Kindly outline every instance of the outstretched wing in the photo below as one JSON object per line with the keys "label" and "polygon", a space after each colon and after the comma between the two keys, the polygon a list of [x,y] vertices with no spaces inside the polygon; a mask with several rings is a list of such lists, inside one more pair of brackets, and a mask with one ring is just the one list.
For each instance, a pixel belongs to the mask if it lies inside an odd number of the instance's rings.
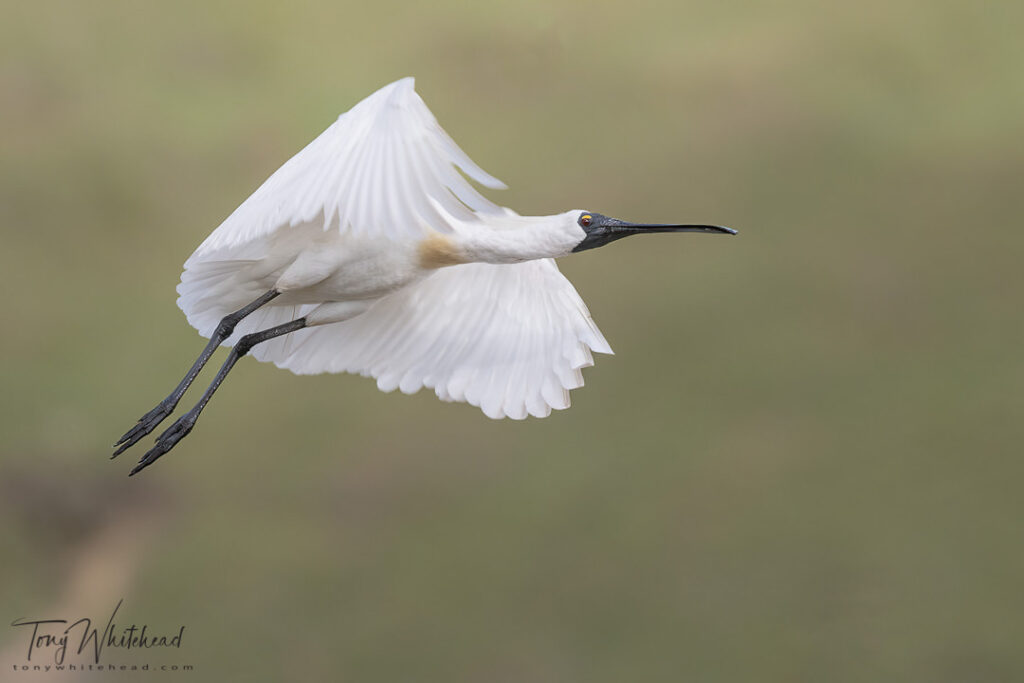
{"label": "outstretched wing", "polygon": [[356,105],[280,168],[247,199],[198,248],[193,259],[249,243],[286,226],[322,221],[325,229],[337,226],[343,232],[386,239],[422,236],[425,231],[452,232],[451,220],[474,221],[474,211],[484,214],[502,214],[508,212],[480,195],[457,169],[488,188],[503,189],[505,185],[478,167],[444,131],[414,89],[414,79],[409,77],[387,85]]}
{"label": "outstretched wing", "polygon": [[569,390],[583,385],[581,368],[594,364],[591,352],[613,353],[572,285],[560,272],[552,259],[507,265],[467,264],[441,269],[423,281],[380,300],[368,312],[344,322],[304,329],[254,348],[253,355],[299,374],[349,372],[375,377],[380,390],[413,393],[424,387],[432,388],[442,400],[467,402],[482,409],[488,417],[523,419],[529,414],[540,417],[569,406]]}

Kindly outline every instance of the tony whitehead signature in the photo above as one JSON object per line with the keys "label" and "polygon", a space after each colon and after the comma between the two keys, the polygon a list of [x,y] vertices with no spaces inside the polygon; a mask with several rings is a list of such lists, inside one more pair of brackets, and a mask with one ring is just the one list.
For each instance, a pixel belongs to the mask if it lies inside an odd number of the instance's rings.
{"label": "tony whitehead signature", "polygon": [[180,648],[185,628],[184,624],[173,634],[154,635],[147,632],[148,626],[144,624],[140,627],[133,623],[129,626],[117,626],[113,621],[123,602],[123,598],[116,605],[102,633],[92,625],[92,620],[86,617],[69,624],[67,619],[42,619],[38,620],[18,619],[11,623],[12,627],[23,627],[32,632],[28,645],[28,661],[35,655],[52,652],[55,664],[63,664],[70,643],[79,656],[88,649],[95,663],[99,663],[102,651],[107,647],[129,649],[164,648]]}

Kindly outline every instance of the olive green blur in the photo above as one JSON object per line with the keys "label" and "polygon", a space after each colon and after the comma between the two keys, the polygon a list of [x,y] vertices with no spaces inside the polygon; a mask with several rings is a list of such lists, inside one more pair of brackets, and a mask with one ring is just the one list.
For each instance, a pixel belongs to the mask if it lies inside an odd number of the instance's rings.
{"label": "olive green blur", "polygon": [[[117,623],[185,633],[180,650],[104,652],[102,662],[195,666],[177,681],[552,681],[951,682],[1024,680],[1024,456],[1024,267],[1024,4],[869,0],[857,3],[521,2],[129,2],[62,0],[11,5],[0,29],[0,266],[5,286],[0,375],[0,672],[25,663],[28,633],[7,625],[17,618],[92,618],[101,628],[122,597]],[[245,358],[184,442],[137,478],[125,476],[153,437],[111,462],[109,445],[174,386],[204,344],[175,305],[175,287],[186,256],[269,174],[363,96],[407,74],[441,123],[475,161],[511,187],[487,196],[524,214],[586,209],[633,221],[727,224],[740,236],[660,235],[637,237],[560,261],[618,355],[597,357],[570,409],[543,420],[491,421],[467,405],[379,392],[372,380],[349,375],[300,377]],[[225,354],[221,350],[181,406],[191,405]]]}

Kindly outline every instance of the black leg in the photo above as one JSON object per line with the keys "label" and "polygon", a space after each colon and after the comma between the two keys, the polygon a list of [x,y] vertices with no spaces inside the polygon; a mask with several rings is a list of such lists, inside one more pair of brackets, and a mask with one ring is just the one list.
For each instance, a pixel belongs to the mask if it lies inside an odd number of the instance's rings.
{"label": "black leg", "polygon": [[245,355],[255,345],[268,340],[303,328],[306,324],[305,318],[300,318],[290,322],[241,337],[233,348],[212,382],[196,405],[181,417],[158,437],[155,446],[142,457],[134,469],[130,473],[130,477],[147,467],[172,448],[190,432],[204,408],[239,358]]}
{"label": "black leg", "polygon": [[171,394],[141,418],[134,427],[124,434],[114,445],[117,449],[111,457],[115,457],[136,443],[149,433],[169,415],[171,414],[185,392],[200,372],[221,343],[230,336],[239,322],[244,318],[279,295],[278,290],[270,290],[257,299],[238,310],[224,317],[220,322],[210,340],[188,372]]}

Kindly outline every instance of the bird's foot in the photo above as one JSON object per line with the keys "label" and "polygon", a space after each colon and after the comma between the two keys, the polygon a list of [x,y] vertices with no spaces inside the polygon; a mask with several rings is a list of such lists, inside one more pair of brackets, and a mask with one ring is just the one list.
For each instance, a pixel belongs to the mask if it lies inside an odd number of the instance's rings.
{"label": "bird's foot", "polygon": [[163,455],[169,451],[182,439],[190,433],[198,417],[198,412],[189,411],[183,415],[158,437],[156,443],[139,461],[128,475],[132,476],[150,465]]}
{"label": "bird's foot", "polygon": [[173,397],[168,397],[162,401],[153,409],[140,418],[135,426],[123,435],[114,445],[116,449],[110,458],[114,458],[132,446],[155,429],[164,419],[172,413],[177,403]]}

